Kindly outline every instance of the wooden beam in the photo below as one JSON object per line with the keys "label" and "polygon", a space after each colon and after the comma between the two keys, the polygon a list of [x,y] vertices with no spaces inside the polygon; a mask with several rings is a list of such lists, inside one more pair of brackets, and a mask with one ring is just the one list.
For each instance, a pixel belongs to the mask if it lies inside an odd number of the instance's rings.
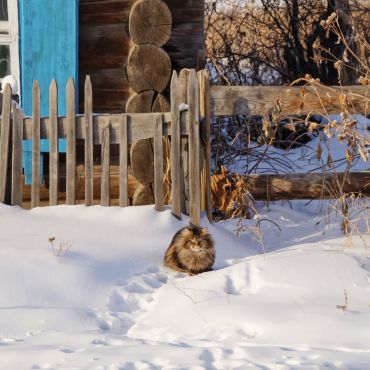
{"label": "wooden beam", "polygon": [[32,98],[32,115],[30,129],[31,127],[31,134],[30,138],[32,141],[32,185],[31,208],[38,207],[40,202],[40,120],[41,122],[40,113],[40,90],[38,81],[34,81],[33,85]]}
{"label": "wooden beam", "polygon": [[[142,139],[146,139],[154,137],[154,128],[150,123],[154,121],[155,113],[134,114],[125,114],[128,119],[128,126],[127,139],[129,144]],[[115,114],[111,115],[93,115],[94,134],[94,145],[102,145],[102,133],[107,124],[111,123],[111,144],[119,144],[120,129],[122,114]],[[76,116],[76,139],[86,139],[85,124],[85,116]],[[163,113],[163,136],[171,136],[171,113]],[[24,140],[32,140],[32,118],[24,118]],[[49,118],[42,118],[40,123],[41,127],[41,139],[50,139],[50,134],[48,129],[49,125]],[[59,132],[59,138],[66,138],[66,118],[61,116],[58,120]],[[187,113],[181,114],[181,135],[188,135],[186,124]]]}
{"label": "wooden beam", "polygon": [[[302,106],[302,87],[282,86],[211,86],[211,111],[213,116],[248,115],[262,115],[272,110],[276,101],[279,100],[284,114],[300,114],[312,112],[318,114],[331,114],[340,112],[342,108],[340,102],[340,95],[345,94],[350,104],[359,112],[364,111],[362,105],[365,101],[365,96],[368,90],[367,86],[347,86],[342,88],[338,86],[325,87],[325,88],[304,87],[304,105]],[[366,98],[369,104],[370,99]]]}
{"label": "wooden beam", "polygon": [[342,173],[328,173],[324,174],[318,173],[291,174],[251,175],[243,176],[248,185],[247,186],[255,200],[284,200],[307,199],[334,199],[339,198],[341,194],[339,190],[342,188],[342,193],[361,193],[370,197],[370,172],[354,172],[346,175]]}
{"label": "wooden beam", "polygon": [[3,98],[2,115],[2,123],[0,126],[1,133],[0,136],[0,202],[4,203],[8,201],[7,199],[7,188],[9,168],[9,150],[10,140],[11,118],[11,90],[10,85],[7,84],[4,90]]}
{"label": "wooden beam", "polygon": [[50,134],[50,159],[49,164],[50,186],[50,198],[49,205],[54,206],[58,204],[59,178],[59,154],[58,131],[58,92],[57,87],[56,80],[52,80],[49,89],[49,96]]}
{"label": "wooden beam", "polygon": [[23,117],[23,112],[19,109],[15,108],[13,114],[13,138],[12,142],[13,146],[12,155],[12,177],[11,200],[11,205],[22,206],[22,147],[23,127],[22,123]]}

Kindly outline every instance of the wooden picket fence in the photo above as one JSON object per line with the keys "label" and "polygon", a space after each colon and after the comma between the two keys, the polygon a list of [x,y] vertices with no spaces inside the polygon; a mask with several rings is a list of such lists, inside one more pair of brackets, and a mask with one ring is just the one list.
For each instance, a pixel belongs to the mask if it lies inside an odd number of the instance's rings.
{"label": "wooden picket fence", "polygon": [[[67,84],[66,117],[58,117],[58,91],[56,81],[51,82],[49,92],[50,109],[49,116],[43,119],[40,115],[40,90],[37,80],[33,84],[32,117],[24,117],[21,109],[16,108],[12,109],[11,90],[7,85],[3,95],[3,107],[1,124],[0,153],[0,202],[22,206],[22,140],[32,140],[32,167],[31,208],[38,207],[40,203],[40,139],[50,139],[49,184],[49,206],[58,205],[59,165],[58,139],[63,138],[67,141],[66,160],[66,205],[76,205],[76,141],[82,139],[84,143],[85,199],[85,206],[93,206],[93,145],[101,145],[101,206],[110,206],[109,182],[110,152],[110,144],[119,144],[119,206],[124,207],[129,206],[128,193],[128,148],[131,143],[143,139],[154,139],[154,187],[155,209],[159,211],[164,209],[163,174],[163,137],[169,136],[171,140],[170,162],[171,166],[171,201],[173,214],[180,219],[182,210],[189,213],[191,224],[199,225],[201,209],[205,210],[211,220],[210,175],[210,168],[203,163],[210,163],[210,145],[204,145],[200,138],[200,124],[205,127],[201,130],[206,134],[205,142],[209,142],[210,128],[210,121],[200,118],[205,116],[204,106],[200,107],[199,90],[209,89],[208,76],[204,71],[197,74],[194,70],[189,70],[185,87],[174,71],[171,82],[171,112],[139,114],[93,114],[92,87],[89,76],[85,80],[84,115],[76,115],[76,93],[73,80],[69,80]],[[185,90],[187,94],[188,110],[180,112],[179,107],[182,102],[180,96]],[[184,154],[182,144],[183,140],[188,141],[188,150]],[[188,199],[185,199],[184,187],[188,189]]]}

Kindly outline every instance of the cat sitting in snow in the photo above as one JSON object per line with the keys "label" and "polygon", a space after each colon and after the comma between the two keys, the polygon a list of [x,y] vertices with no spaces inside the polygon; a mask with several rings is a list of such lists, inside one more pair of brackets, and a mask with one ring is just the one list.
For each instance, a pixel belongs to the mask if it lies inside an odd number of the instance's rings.
{"label": "cat sitting in snow", "polygon": [[179,230],[174,236],[165,254],[164,261],[164,265],[174,270],[188,273],[190,275],[197,274],[211,270],[215,259],[215,250],[214,241],[207,229],[191,225]]}

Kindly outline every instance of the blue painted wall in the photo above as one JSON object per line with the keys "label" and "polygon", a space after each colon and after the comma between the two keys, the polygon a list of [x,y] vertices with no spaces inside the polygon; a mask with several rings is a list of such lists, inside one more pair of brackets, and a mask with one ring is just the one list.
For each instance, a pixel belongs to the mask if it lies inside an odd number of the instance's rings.
{"label": "blue painted wall", "polygon": [[32,88],[33,80],[38,80],[40,84],[41,96],[41,116],[48,116],[49,109],[48,98],[50,80],[55,78],[58,84],[59,110],[59,115],[65,115],[66,93],[66,83],[68,78],[74,77],[77,91],[78,78],[78,0],[19,0],[20,46],[21,84],[22,107],[26,115],[32,115]]}

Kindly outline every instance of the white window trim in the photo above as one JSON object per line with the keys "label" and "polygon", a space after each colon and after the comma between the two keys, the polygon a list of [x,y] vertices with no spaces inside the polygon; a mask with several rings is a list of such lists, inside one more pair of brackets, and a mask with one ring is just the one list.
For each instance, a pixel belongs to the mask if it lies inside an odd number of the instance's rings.
{"label": "white window trim", "polygon": [[20,74],[19,51],[19,30],[18,7],[18,0],[8,0],[8,7],[9,29],[9,34],[0,34],[0,44],[5,45],[9,45],[10,49],[10,64],[11,74],[16,78],[18,85],[18,94],[20,94]]}

